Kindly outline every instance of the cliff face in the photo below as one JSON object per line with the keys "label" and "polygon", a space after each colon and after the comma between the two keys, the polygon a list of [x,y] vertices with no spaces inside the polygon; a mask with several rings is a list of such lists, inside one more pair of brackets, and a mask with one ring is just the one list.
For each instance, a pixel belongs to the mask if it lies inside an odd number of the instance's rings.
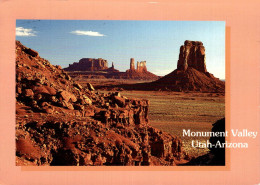
{"label": "cliff face", "polygon": [[191,67],[201,72],[206,73],[207,71],[206,66],[206,62],[205,49],[202,42],[198,41],[190,41],[186,40],[182,46],[180,47],[180,51],[178,63],[177,68],[179,70],[187,70],[188,67]]}
{"label": "cliff face", "polygon": [[142,62],[137,62],[137,67],[136,71],[140,73],[142,73],[147,72],[146,61],[140,61]]}
{"label": "cliff face", "polygon": [[146,61],[142,61],[138,62],[137,60],[137,66],[135,70],[135,63],[134,58],[131,58],[130,61],[130,69],[126,71],[130,72],[134,72],[143,73],[147,72]]}
{"label": "cliff face", "polygon": [[135,70],[135,65],[134,58],[131,58],[130,61],[130,69],[131,71]]}
{"label": "cliff face", "polygon": [[48,61],[38,56],[37,52],[27,48],[17,41],[16,44],[16,164],[19,165],[172,165],[186,157],[182,150],[182,143],[180,139],[150,126],[148,117],[149,105],[149,100],[131,99],[121,96],[119,92],[104,94],[96,92],[92,85],[88,83],[85,88],[73,81],[69,75],[59,66],[54,66]]}
{"label": "cliff face", "polygon": [[101,58],[96,59],[92,58],[81,58],[78,63],[74,63],[69,65],[70,66],[64,69],[67,71],[99,71],[108,69],[108,65],[107,60],[105,60]]}

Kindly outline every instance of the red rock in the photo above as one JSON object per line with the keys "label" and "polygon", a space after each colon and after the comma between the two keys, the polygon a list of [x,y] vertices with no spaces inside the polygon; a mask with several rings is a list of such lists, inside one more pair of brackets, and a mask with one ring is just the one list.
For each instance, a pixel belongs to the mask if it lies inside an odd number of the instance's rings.
{"label": "red rock", "polygon": [[22,93],[22,88],[21,87],[17,87],[17,93],[20,94]]}
{"label": "red rock", "polygon": [[146,61],[140,61],[142,62],[137,62],[137,70],[136,71],[140,73],[143,73],[147,71],[146,65]]}
{"label": "red rock", "polygon": [[85,95],[83,95],[84,103],[88,105],[91,105],[92,103],[91,99],[89,98]]}
{"label": "red rock", "polygon": [[52,87],[48,86],[44,87],[46,88],[50,95],[56,95],[56,90]]}
{"label": "red rock", "polygon": [[25,51],[25,52],[30,55],[34,57],[37,57],[38,56],[38,52],[36,52],[36,51],[29,48],[27,48],[23,50]]}
{"label": "red rock", "polygon": [[25,89],[25,93],[24,91],[25,96],[29,97],[33,97],[34,95],[34,94],[32,90],[33,89]]}
{"label": "red rock", "polygon": [[107,60],[105,60],[101,58],[96,59],[92,58],[81,58],[78,63],[74,62],[74,63],[69,65],[69,67],[65,68],[65,70],[70,71],[96,71],[108,69]]}
{"label": "red rock", "polygon": [[80,90],[84,89],[83,88],[80,84],[76,83],[73,85]]}
{"label": "red rock", "polygon": [[135,70],[135,65],[134,58],[131,58],[130,61],[130,70]]}
{"label": "red rock", "polygon": [[93,86],[91,85],[93,84],[87,83],[86,85],[88,90],[93,91],[95,90]]}
{"label": "red rock", "polygon": [[[129,99],[123,96],[118,92],[107,95],[100,93],[89,92],[95,90],[91,84],[86,89],[80,88],[80,84],[76,85],[63,70],[58,70],[47,61],[39,57],[30,57],[22,51],[24,47],[20,42],[17,42],[17,56],[16,60],[22,67],[16,69],[17,77],[16,86],[17,92],[21,87],[28,90],[27,94],[33,95],[31,100],[22,93],[17,96],[16,113],[17,113],[16,134],[17,139],[16,156],[17,165],[51,165],[55,166],[64,165],[130,165],[172,165],[174,161],[184,158],[181,148],[181,141],[177,138],[153,128],[149,124],[148,116],[149,104],[148,100]],[[37,61],[41,62],[46,66],[40,70],[33,70],[32,66]],[[26,68],[26,75],[23,70],[28,65],[30,69]],[[38,79],[42,80],[42,86]],[[63,84],[59,82],[62,78]],[[61,89],[57,92],[56,93],[56,89]]]}
{"label": "red rock", "polygon": [[59,96],[61,96],[64,101],[65,99],[65,102],[69,102],[71,99],[72,102],[76,102],[77,100],[77,99],[74,94],[71,93],[67,91],[63,90],[60,92],[59,91]]}
{"label": "red rock", "polygon": [[34,86],[34,89],[33,89],[36,95],[37,94],[43,94],[56,95],[56,90],[54,88],[47,86]]}
{"label": "red rock", "polygon": [[54,112],[53,108],[49,107],[46,107],[45,109],[44,107],[44,111],[49,114],[52,114]]}
{"label": "red rock", "polygon": [[134,58],[131,58],[130,61],[130,69],[125,72],[125,74],[121,74],[122,77],[124,78],[131,79],[148,80],[157,80],[159,77],[152,73],[148,71],[147,72],[146,61],[137,62],[137,66],[136,70],[135,67]]}
{"label": "red rock", "polygon": [[40,94],[36,94],[34,98],[36,99],[34,100],[38,100],[37,101],[41,99],[42,99],[42,95]]}
{"label": "red rock", "polygon": [[61,70],[63,68],[59,65],[55,66],[57,67],[57,69]]}
{"label": "red rock", "polygon": [[74,107],[75,110],[84,110],[84,106],[82,105],[75,104]]}
{"label": "red rock", "polygon": [[[112,67],[104,69],[105,68],[100,68],[96,70],[92,70],[92,67],[86,66],[88,65],[83,62],[84,63],[76,63],[71,65],[67,68],[64,69],[70,72],[68,73],[72,75],[70,76],[84,76],[84,78],[104,78],[123,79],[129,79],[148,80],[156,80],[160,77],[148,71],[147,72],[146,61],[142,61],[139,63],[138,61],[137,69],[135,69],[135,67],[134,58],[130,58],[130,69],[125,72],[119,72],[121,71],[115,69],[114,67],[114,63],[112,61]],[[78,72],[81,71],[85,71],[85,67],[87,71],[85,73],[83,72]],[[95,72],[90,72],[90,71],[94,71]]]}
{"label": "red rock", "polygon": [[205,49],[202,42],[198,41],[190,41],[186,40],[183,46],[180,47],[180,51],[177,69],[186,71],[188,67],[191,67],[201,72],[205,73],[207,72],[206,65]]}
{"label": "red rock", "polygon": [[121,97],[117,96],[114,96],[114,100],[117,105],[121,107],[124,107],[125,105],[125,99]]}
{"label": "red rock", "polygon": [[[211,73],[207,72],[205,58],[205,49],[202,42],[198,41],[185,41],[184,45],[180,47],[180,51],[177,69],[173,71],[167,75],[157,80],[150,83],[142,83],[122,85],[118,85],[117,88],[122,88],[128,90],[149,90],[166,91],[189,92],[202,92],[221,93],[225,92],[225,83],[217,78]],[[129,75],[135,72],[128,70]],[[140,62],[138,65],[140,69]],[[133,75],[138,75],[138,73]]]}

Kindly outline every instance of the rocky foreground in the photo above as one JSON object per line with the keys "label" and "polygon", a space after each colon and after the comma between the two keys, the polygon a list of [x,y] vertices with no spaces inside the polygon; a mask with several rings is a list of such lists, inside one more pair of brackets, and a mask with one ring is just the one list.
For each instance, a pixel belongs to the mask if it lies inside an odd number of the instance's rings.
{"label": "rocky foreground", "polygon": [[115,93],[103,94],[95,91],[91,84],[87,84],[87,87],[83,87],[79,84],[74,82],[68,74],[59,66],[54,66],[48,61],[40,57],[37,52],[24,46],[18,41],[16,41],[16,138],[16,165],[85,165],[175,165],[183,162],[190,158],[182,150],[182,141],[176,137],[161,131],[149,125],[148,112],[150,103],[146,100],[129,99],[116,92]]}

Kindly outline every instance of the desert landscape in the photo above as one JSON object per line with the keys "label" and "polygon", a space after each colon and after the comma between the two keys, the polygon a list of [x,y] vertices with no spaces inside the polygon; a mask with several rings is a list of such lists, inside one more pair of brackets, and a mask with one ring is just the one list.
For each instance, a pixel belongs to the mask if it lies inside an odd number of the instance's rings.
{"label": "desert landscape", "polygon": [[[223,153],[213,150],[190,147],[192,138],[182,137],[182,129],[192,129],[196,131],[209,131],[223,128],[224,121],[218,121],[225,117],[225,83],[208,72],[206,67],[205,50],[202,42],[186,40],[180,48],[179,58],[177,68],[171,73],[165,76],[158,76],[148,71],[146,61],[138,62],[135,69],[134,57],[130,59],[130,68],[123,73],[116,69],[113,63],[110,69],[106,60],[100,58],[96,59],[84,58],[64,69],[58,65],[53,65],[47,60],[39,56],[38,52],[25,46],[20,42],[16,40],[16,165],[20,165],[87,166],[114,165],[118,166],[163,165],[225,165]],[[214,138],[205,138],[198,138],[203,141],[209,139],[214,142]]]}
{"label": "desert landscape", "polygon": [[[68,72],[74,79],[84,86],[86,86],[85,83],[90,83],[93,85],[103,93],[108,93],[111,91],[120,91],[121,94],[127,97],[132,98],[146,99],[150,101],[149,112],[149,120],[151,125],[164,131],[177,136],[182,139],[184,151],[194,158],[205,154],[209,152],[209,149],[205,148],[195,148],[191,147],[191,141],[195,139],[194,137],[182,137],[182,129],[191,129],[195,131],[210,131],[212,128],[212,124],[225,116],[225,95],[224,82],[216,78],[211,74],[207,72],[205,60],[204,56],[205,50],[201,42],[195,42],[185,41],[184,45],[180,47],[179,62],[176,70],[164,77],[157,77],[157,79],[142,72],[147,70],[145,63],[145,70],[140,70],[139,64],[138,62],[136,71],[133,57],[130,60],[130,69],[125,72],[133,71],[140,74],[127,78],[124,74],[120,77],[98,78],[95,76],[100,72],[88,72],[88,75],[83,75],[73,71]],[[205,142],[209,137],[203,137],[199,138],[195,138]],[[193,52],[199,49],[194,49],[196,46],[200,48],[198,54]],[[185,54],[186,50],[188,50],[189,54]],[[198,62],[196,67],[196,65],[194,61]]]}

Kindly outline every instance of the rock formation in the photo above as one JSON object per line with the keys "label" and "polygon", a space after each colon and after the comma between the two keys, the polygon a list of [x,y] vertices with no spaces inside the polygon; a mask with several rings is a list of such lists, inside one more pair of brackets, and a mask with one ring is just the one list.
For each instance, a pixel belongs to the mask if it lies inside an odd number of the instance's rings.
{"label": "rock formation", "polygon": [[147,70],[146,65],[146,61],[139,61],[141,62],[137,62],[137,67],[136,71],[140,73],[146,72]]}
{"label": "rock formation", "polygon": [[188,156],[182,150],[182,143],[180,139],[150,126],[148,117],[149,105],[149,101],[137,99],[130,99],[117,92],[105,94],[97,92],[90,83],[83,87],[83,86],[76,82],[59,66],[54,66],[48,61],[40,57],[33,52],[28,52],[27,48],[18,41],[16,41],[16,165],[52,165],[56,166],[71,165],[154,165],[174,165]]}
{"label": "rock formation", "polygon": [[[180,51],[179,58],[176,70],[165,76],[153,82],[149,83],[141,83],[129,85],[122,85],[118,87],[120,88],[132,90],[166,90],[186,92],[195,91],[200,92],[225,93],[225,83],[217,78],[215,78],[213,74],[207,72],[205,60],[206,56],[205,55],[205,49],[202,42],[198,41],[185,41],[183,46],[180,47]],[[139,66],[140,69],[140,63]]]}
{"label": "rock formation", "polygon": [[188,67],[191,67],[201,72],[205,73],[207,72],[206,68],[206,64],[205,49],[202,42],[198,41],[190,41],[186,40],[182,46],[180,47],[180,51],[178,63],[177,68],[179,70],[187,70]]}
{"label": "rock formation", "polygon": [[138,62],[137,60],[137,66],[135,70],[135,65],[134,58],[131,58],[130,61],[130,69],[126,71],[133,72],[134,72],[134,71],[139,73],[143,73],[147,72],[146,61],[142,61]]}
{"label": "rock formation", "polygon": [[217,78],[215,78],[213,74],[207,72],[205,59],[206,59],[205,53],[205,49],[202,42],[198,41],[190,41],[186,40],[183,46],[180,47],[180,51],[177,69],[155,82],[153,83],[158,84],[165,85],[166,88],[171,89],[177,91],[189,91],[212,92],[225,92],[225,83]]}
{"label": "rock formation", "polygon": [[148,80],[155,80],[159,79],[159,77],[152,73],[148,71],[147,72],[146,61],[142,61],[138,62],[137,60],[137,65],[135,69],[135,65],[134,58],[131,58],[130,61],[130,69],[126,70],[126,73],[121,75],[126,77],[124,78],[131,79]]}
{"label": "rock formation", "polygon": [[114,67],[114,63],[112,61],[112,67],[110,68],[115,69]]}
{"label": "rock formation", "polygon": [[[115,74],[119,74],[120,73],[119,70],[115,69],[114,64],[112,61],[112,66],[109,68],[102,71],[102,73],[99,73],[104,76],[104,75],[108,77],[111,75]],[[99,74],[95,72],[95,75],[97,75]],[[106,75],[103,73],[106,72]],[[92,75],[91,77],[93,77]]]}
{"label": "rock formation", "polygon": [[135,65],[134,58],[131,58],[130,61],[130,69],[131,71],[135,70]]}
{"label": "rock formation", "polygon": [[115,79],[125,79],[146,80],[155,80],[159,79],[159,77],[147,71],[146,65],[146,61],[138,62],[137,65],[137,69],[135,69],[135,65],[134,58],[130,58],[130,69],[125,72],[121,72],[114,67],[114,63],[112,63],[112,67],[108,68],[107,61],[103,59],[81,59],[78,63],[74,63],[70,65],[66,68],[64,68],[73,78],[77,78],[78,75],[82,78],[89,78],[93,79],[94,78],[98,79],[102,78]]}
{"label": "rock formation", "polygon": [[108,69],[108,67],[107,60],[100,58],[96,59],[92,58],[81,58],[78,63],[73,62],[75,63],[69,65],[69,67],[65,68],[64,69],[64,70],[69,71],[99,71]]}

